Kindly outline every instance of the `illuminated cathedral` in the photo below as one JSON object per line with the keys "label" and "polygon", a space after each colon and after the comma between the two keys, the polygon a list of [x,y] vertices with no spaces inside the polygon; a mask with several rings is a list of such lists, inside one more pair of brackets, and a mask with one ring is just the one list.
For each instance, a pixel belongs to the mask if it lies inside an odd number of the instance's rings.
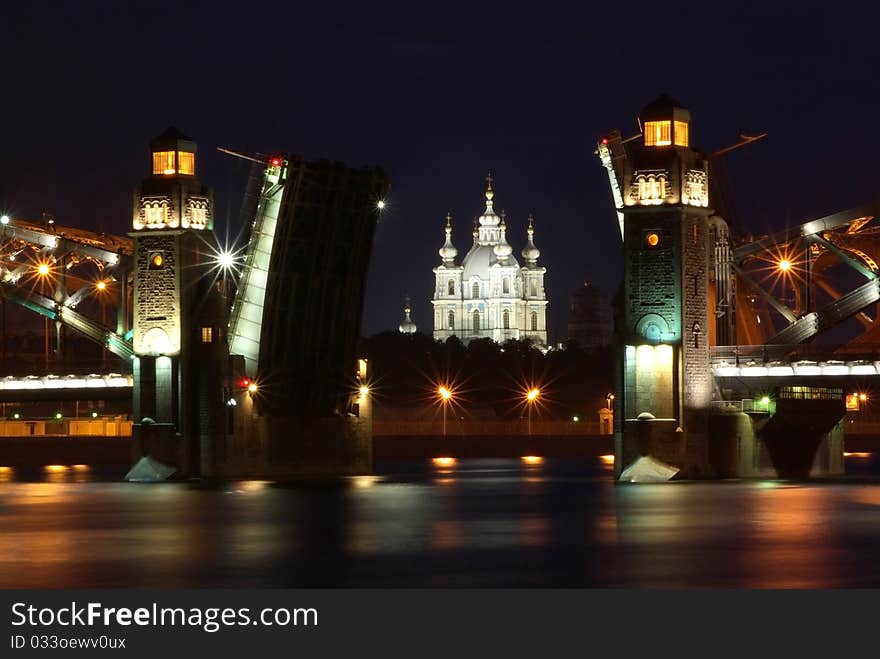
{"label": "illuminated cathedral", "polygon": [[435,269],[435,288],[432,302],[434,309],[434,338],[441,341],[455,335],[466,344],[474,339],[487,338],[499,343],[512,339],[528,339],[538,346],[547,346],[547,328],[546,323],[547,301],[544,285],[545,268],[537,263],[541,253],[534,243],[534,223],[531,214],[528,219],[527,242],[521,253],[523,265],[519,264],[507,239],[506,217],[503,210],[499,216],[494,210],[494,189],[489,175],[485,195],[486,207],[473,229],[473,244],[460,263],[455,262],[459,252],[453,244],[452,216],[447,214],[445,231],[446,241],[439,251],[442,262]]}

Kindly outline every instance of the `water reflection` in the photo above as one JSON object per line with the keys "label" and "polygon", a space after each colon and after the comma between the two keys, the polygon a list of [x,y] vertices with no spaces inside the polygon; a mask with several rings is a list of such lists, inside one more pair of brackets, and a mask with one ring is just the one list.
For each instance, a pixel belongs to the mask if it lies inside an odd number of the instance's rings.
{"label": "water reflection", "polygon": [[263,481],[243,481],[212,487],[181,483],[138,485],[103,481],[95,468],[40,469],[27,475],[11,469],[0,471],[0,587],[351,586],[485,586],[762,587],[773,588],[880,586],[880,556],[872,548],[880,527],[880,482],[875,475],[847,482],[793,484],[775,481],[615,486],[600,461],[457,460],[451,464],[421,463],[335,482],[284,485]]}

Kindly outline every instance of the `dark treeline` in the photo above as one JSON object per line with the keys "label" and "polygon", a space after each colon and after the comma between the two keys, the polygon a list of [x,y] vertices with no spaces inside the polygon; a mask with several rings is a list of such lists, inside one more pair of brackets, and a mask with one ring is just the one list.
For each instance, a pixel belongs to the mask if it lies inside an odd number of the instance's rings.
{"label": "dark treeline", "polygon": [[586,352],[575,343],[543,353],[527,341],[512,340],[500,345],[488,339],[475,340],[466,346],[454,336],[444,343],[420,333],[406,335],[396,332],[385,332],[362,340],[359,355],[368,358],[371,388],[378,406],[421,406],[438,399],[437,388],[441,385],[449,386],[454,392],[456,400],[463,408],[492,407],[500,418],[519,418],[524,414],[526,392],[531,387],[540,388],[540,400],[533,412],[539,417],[549,419],[570,419],[575,416],[585,421],[595,421],[598,409],[606,405],[606,394],[613,390],[613,350],[609,349]]}

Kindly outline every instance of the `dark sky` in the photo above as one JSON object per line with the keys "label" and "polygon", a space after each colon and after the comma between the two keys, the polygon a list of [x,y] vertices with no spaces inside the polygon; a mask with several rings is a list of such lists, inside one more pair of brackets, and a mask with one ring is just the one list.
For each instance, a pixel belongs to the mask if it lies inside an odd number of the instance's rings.
{"label": "dark sky", "polygon": [[533,212],[551,299],[550,324],[563,337],[570,291],[587,279],[613,294],[621,275],[619,240],[606,175],[592,152],[597,139],[610,128],[633,134],[639,109],[663,91],[675,96],[692,111],[691,143],[708,151],[735,142],[740,131],[770,133],[768,139],[730,154],[723,165],[735,196],[736,222],[760,232],[846,208],[878,196],[880,121],[877,42],[878,9],[837,3],[755,4],[746,10],[723,3],[581,3],[570,7],[534,2],[515,10],[511,4],[393,3],[262,3],[110,2],[5,3],[0,28],[0,207],[26,219],[51,211],[61,223],[124,233],[130,221],[131,189],[148,172],[147,141],[173,123],[200,143],[200,177],[215,187],[219,230],[237,221],[246,166],[213,150],[218,145],[245,151],[282,150],[385,167],[393,183],[388,208],[376,235],[364,317],[364,334],[394,328],[400,320],[403,295],[412,295],[415,322],[430,331],[430,300],[446,211],[454,213],[454,240],[462,256],[470,245],[471,218],[481,213],[486,171],[496,178],[496,208],[508,212],[509,239],[518,254],[523,245],[527,213]]}

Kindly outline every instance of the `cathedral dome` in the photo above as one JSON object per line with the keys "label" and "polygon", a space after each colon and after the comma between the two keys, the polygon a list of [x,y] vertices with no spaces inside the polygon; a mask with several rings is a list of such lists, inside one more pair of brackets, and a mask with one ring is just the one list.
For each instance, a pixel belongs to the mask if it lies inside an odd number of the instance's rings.
{"label": "cathedral dome", "polygon": [[526,262],[532,265],[535,263],[540,256],[540,250],[534,245],[534,237],[533,218],[530,213],[528,220],[529,224],[527,232],[528,237],[528,241],[526,246],[521,253]]}
{"label": "cathedral dome", "polygon": [[447,213],[446,219],[447,221],[445,229],[446,237],[445,245],[439,249],[439,254],[444,262],[453,262],[459,252],[453,245],[451,237],[452,230],[451,223],[451,214]]}
{"label": "cathedral dome", "polygon": [[404,309],[405,318],[398,328],[399,332],[405,334],[414,334],[417,330],[417,326],[411,319],[411,308],[409,298],[407,298]]}
{"label": "cathedral dome", "polygon": [[506,242],[506,223],[503,212],[500,227],[500,236],[498,244],[495,245],[493,251],[499,261],[506,264],[508,258],[513,253],[513,248]]}
{"label": "cathedral dome", "polygon": [[484,214],[479,217],[479,225],[485,227],[495,227],[499,225],[502,219],[495,213],[493,206],[494,193],[492,185],[493,180],[491,174],[487,178],[487,189],[485,193],[486,203]]}
{"label": "cathedral dome", "polygon": [[465,282],[474,277],[478,277],[482,280],[490,280],[490,267],[497,262],[497,258],[495,254],[493,245],[475,245],[468,253],[465,257],[462,263],[463,269],[463,280]]}

